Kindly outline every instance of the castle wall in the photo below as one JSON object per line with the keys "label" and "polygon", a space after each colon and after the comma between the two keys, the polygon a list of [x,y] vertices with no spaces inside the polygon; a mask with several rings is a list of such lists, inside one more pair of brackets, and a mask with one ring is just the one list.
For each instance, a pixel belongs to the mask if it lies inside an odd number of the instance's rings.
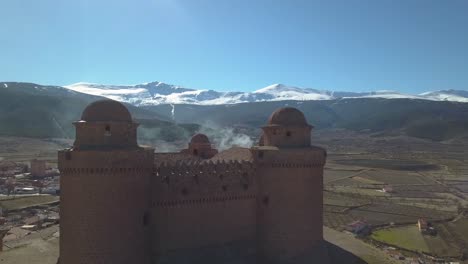
{"label": "castle wall", "polygon": [[[175,255],[174,252],[181,252],[190,249],[199,249],[238,243],[252,246],[250,248],[238,247],[245,255],[250,253],[245,251],[255,251],[256,227],[256,195],[257,187],[255,179],[255,169],[252,163],[244,162],[216,163],[207,162],[190,164],[180,163],[170,165],[163,165],[158,168],[152,183],[152,198],[153,254],[161,261]],[[212,257],[217,254],[211,254]]]}
{"label": "castle wall", "polygon": [[139,263],[149,263],[149,223],[145,219],[145,214],[150,204],[149,182],[152,171],[153,150],[136,149],[123,151],[79,151],[67,150],[59,152],[59,168],[61,172],[61,198],[60,249],[60,263],[71,264],[93,264],[114,263],[118,264]]}
{"label": "castle wall", "polygon": [[109,121],[110,122],[83,122],[79,121],[74,123],[77,135],[74,144],[75,147],[83,149],[88,148],[102,149],[117,146],[124,147],[132,147],[137,145],[136,134],[138,124],[132,123],[121,123]]}
{"label": "castle wall", "polygon": [[293,147],[310,146],[311,139],[310,135],[311,131],[310,127],[303,128],[305,127],[288,127],[290,128],[279,126],[267,126],[262,129],[269,135],[263,138],[263,144],[266,146],[278,146],[278,147],[282,146]]}
{"label": "castle wall", "polygon": [[310,253],[323,240],[322,221],[322,211],[323,167],[325,160],[325,153],[323,149],[317,148],[310,148],[279,149],[272,147],[260,147],[253,152],[258,166],[259,201],[257,221],[258,225],[259,254],[266,263],[313,263]]}

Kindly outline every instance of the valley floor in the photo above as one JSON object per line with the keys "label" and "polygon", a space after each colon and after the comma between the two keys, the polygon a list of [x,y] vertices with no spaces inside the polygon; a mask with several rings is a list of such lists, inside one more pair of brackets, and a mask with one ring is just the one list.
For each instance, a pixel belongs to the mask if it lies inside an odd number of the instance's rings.
{"label": "valley floor", "polygon": [[[313,144],[325,147],[329,153],[324,175],[324,226],[325,239],[331,243],[358,256],[369,263],[411,263],[411,259],[416,260],[424,258],[425,263],[433,263],[432,257],[458,262],[463,254],[468,254],[468,151],[468,142],[463,140],[440,142],[436,142],[396,135],[384,134],[357,133],[341,130],[334,131],[317,131],[313,137]],[[58,237],[52,235],[45,238],[30,236],[28,242],[0,253],[0,263],[55,263],[58,252]],[[55,163],[55,150],[67,144],[61,141],[12,138],[0,138],[0,156],[8,160],[27,161],[34,156],[41,156]],[[346,232],[352,222],[361,221],[370,226],[373,233],[358,238]],[[433,225],[435,233],[431,235],[421,233],[415,224],[422,218]],[[401,233],[410,232],[412,236],[402,237]],[[426,258],[423,252],[431,256]],[[394,258],[406,258],[401,261]]]}

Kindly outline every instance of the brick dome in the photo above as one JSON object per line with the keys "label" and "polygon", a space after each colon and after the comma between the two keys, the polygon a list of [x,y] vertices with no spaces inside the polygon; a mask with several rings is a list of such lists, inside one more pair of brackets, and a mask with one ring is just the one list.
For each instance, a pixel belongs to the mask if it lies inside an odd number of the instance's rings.
{"label": "brick dome", "polygon": [[82,114],[81,120],[91,122],[100,122],[98,121],[106,122],[110,121],[115,122],[132,122],[132,118],[127,108],[121,103],[116,101],[110,100],[100,100],[92,103],[86,107]]}
{"label": "brick dome", "polygon": [[277,110],[271,115],[268,121],[268,125],[292,126],[308,126],[307,122],[303,113],[299,110],[295,108],[289,107],[285,107]]}
{"label": "brick dome", "polygon": [[190,143],[205,144],[210,144],[210,142],[207,136],[203,134],[197,133],[199,134],[194,135],[192,138]]}

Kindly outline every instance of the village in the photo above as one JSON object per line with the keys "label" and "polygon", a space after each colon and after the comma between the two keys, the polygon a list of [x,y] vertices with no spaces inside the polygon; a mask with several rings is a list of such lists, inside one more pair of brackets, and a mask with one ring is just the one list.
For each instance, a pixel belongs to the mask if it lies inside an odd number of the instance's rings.
{"label": "village", "polygon": [[58,237],[59,209],[59,196],[60,192],[59,181],[59,171],[55,168],[51,168],[45,160],[32,159],[28,162],[17,162],[5,160],[0,160],[0,235],[2,238],[0,245],[0,250],[6,250],[26,245],[28,245],[33,237],[40,236],[42,239],[53,236]]}

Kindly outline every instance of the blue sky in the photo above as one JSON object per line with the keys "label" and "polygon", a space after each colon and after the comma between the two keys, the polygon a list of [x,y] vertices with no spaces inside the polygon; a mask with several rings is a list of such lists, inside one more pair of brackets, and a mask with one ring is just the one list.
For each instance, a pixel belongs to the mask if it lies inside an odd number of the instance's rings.
{"label": "blue sky", "polygon": [[111,84],[134,84],[156,80],[188,87],[222,90],[255,90],[274,83],[283,83],[297,86],[333,90],[362,91],[388,89],[412,93],[442,89],[468,89],[468,0],[344,0],[340,1],[288,0],[66,0],[0,0],[0,81],[25,81],[46,84],[65,85],[81,81]]}

